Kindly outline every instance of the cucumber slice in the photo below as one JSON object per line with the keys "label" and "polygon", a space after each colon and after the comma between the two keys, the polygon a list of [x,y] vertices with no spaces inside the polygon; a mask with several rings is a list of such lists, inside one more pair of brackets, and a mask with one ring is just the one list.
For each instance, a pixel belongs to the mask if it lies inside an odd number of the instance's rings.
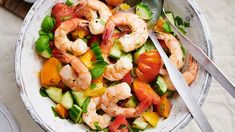
{"label": "cucumber slice", "polygon": [[156,81],[153,87],[154,87],[155,91],[160,95],[163,95],[167,90],[167,86],[164,80],[161,76],[158,76]]}
{"label": "cucumber slice", "polygon": [[148,124],[148,123],[144,121],[142,117],[138,117],[138,119],[137,117],[133,123],[133,127],[138,129],[143,130],[147,128]]}
{"label": "cucumber slice", "polygon": [[175,21],[174,16],[172,12],[168,12],[167,11],[166,16],[170,22],[171,23],[175,26]]}
{"label": "cucumber slice", "polygon": [[146,51],[148,51],[156,49],[156,48],[153,43],[151,39],[149,39],[145,42],[144,46]]}
{"label": "cucumber slice", "polygon": [[133,62],[132,54],[130,53],[126,54],[125,54],[120,57],[123,58],[124,58],[131,62]]}
{"label": "cucumber slice", "polygon": [[73,105],[71,109],[69,111],[69,118],[75,123],[79,123],[77,122],[81,121],[82,109],[77,105]]}
{"label": "cucumber slice", "polygon": [[46,90],[47,95],[51,98],[50,99],[56,103],[60,103],[62,96],[62,89],[55,87],[48,87]]}
{"label": "cucumber slice", "polygon": [[61,103],[67,110],[71,108],[73,105],[74,104],[72,96],[69,91],[68,91],[64,93],[61,100]]}
{"label": "cucumber slice", "polygon": [[147,20],[151,20],[152,18],[153,13],[152,12],[148,6],[142,3],[140,3],[136,5],[136,14],[142,19]]}
{"label": "cucumber slice", "polygon": [[132,96],[127,102],[125,105],[125,107],[130,108],[135,108],[137,105],[137,100],[135,96]]}
{"label": "cucumber slice", "polygon": [[114,58],[118,58],[117,59],[121,57],[122,53],[120,46],[116,43],[115,43],[110,52],[110,56]]}
{"label": "cucumber slice", "polygon": [[82,107],[84,103],[87,98],[84,94],[84,92],[80,92],[72,91],[72,95],[76,104],[77,104],[81,107]]}
{"label": "cucumber slice", "polygon": [[140,55],[146,51],[144,46],[140,47],[139,50],[138,48],[134,54],[134,63],[137,64],[138,59]]}

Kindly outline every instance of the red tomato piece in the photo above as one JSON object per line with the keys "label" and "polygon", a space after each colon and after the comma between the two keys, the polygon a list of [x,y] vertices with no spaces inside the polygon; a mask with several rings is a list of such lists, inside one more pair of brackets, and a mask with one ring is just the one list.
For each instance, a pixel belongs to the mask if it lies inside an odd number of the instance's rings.
{"label": "red tomato piece", "polygon": [[100,35],[93,35],[88,41],[87,43],[89,47],[90,47],[92,43],[96,42],[100,43],[102,38],[102,36]]}
{"label": "red tomato piece", "polygon": [[61,23],[63,21],[73,18],[77,17],[76,13],[74,13],[74,11],[73,7],[69,7],[69,6],[63,3],[57,3],[52,9],[52,16],[56,17],[55,18],[56,24],[55,28],[57,28]]}
{"label": "red tomato piece", "polygon": [[146,52],[140,55],[138,61],[137,66],[138,64],[137,70],[136,68],[136,73],[138,77],[140,80],[148,83],[154,80],[159,73],[161,65],[161,58],[159,54],[156,50],[153,50]]}
{"label": "red tomato piece", "polygon": [[[128,123],[125,117],[126,116],[120,115],[116,117],[114,121],[110,124],[109,129],[110,132],[128,132],[128,126],[127,128],[128,124]],[[123,124],[125,126],[121,128],[120,128]]]}
{"label": "red tomato piece", "polygon": [[128,72],[125,77],[121,80],[121,82],[125,82],[129,84],[130,85],[131,84],[133,80],[130,72]]}

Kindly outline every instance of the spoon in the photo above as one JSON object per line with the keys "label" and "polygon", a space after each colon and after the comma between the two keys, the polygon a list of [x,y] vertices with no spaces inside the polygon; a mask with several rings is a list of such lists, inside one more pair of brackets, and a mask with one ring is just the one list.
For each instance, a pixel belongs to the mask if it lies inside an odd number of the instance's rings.
{"label": "spoon", "polygon": [[202,111],[200,107],[190,90],[190,89],[181,73],[178,70],[170,61],[168,57],[164,51],[156,37],[156,36],[153,30],[155,24],[163,9],[164,0],[143,0],[142,2],[150,7],[153,13],[153,17],[152,20],[147,22],[149,35],[150,39],[152,40],[160,55],[163,60],[167,70],[170,78],[173,84],[181,97],[192,115],[199,126],[203,132],[213,132],[213,130]]}

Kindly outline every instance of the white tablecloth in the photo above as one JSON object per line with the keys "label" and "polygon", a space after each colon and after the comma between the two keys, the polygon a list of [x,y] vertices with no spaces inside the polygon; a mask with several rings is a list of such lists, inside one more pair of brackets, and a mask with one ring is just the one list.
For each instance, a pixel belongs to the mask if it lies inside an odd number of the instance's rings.
{"label": "white tablecloth", "polygon": [[[0,102],[7,106],[14,116],[22,132],[41,132],[43,131],[32,119],[25,108],[19,95],[19,90],[15,83],[14,66],[14,57],[16,38],[22,22],[22,19],[9,12],[1,7],[0,8],[0,86]],[[198,0],[196,1],[204,14],[209,26],[212,38],[214,53],[215,62],[218,66],[228,77],[233,82],[235,82],[235,26],[235,0]],[[210,91],[202,108],[204,112],[215,131],[220,132],[235,132],[235,100],[213,79]],[[197,132],[200,130],[194,120],[189,125],[185,127],[182,131],[187,132]]]}

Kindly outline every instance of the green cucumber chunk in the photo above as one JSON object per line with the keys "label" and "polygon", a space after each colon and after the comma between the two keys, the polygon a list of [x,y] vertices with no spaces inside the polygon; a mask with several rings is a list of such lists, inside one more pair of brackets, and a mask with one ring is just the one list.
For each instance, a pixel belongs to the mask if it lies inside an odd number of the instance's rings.
{"label": "green cucumber chunk", "polygon": [[72,108],[73,104],[74,104],[72,96],[70,92],[68,91],[64,93],[61,100],[61,104],[68,110],[68,109]]}
{"label": "green cucumber chunk", "polygon": [[122,51],[119,45],[117,44],[119,43],[115,43],[112,48],[110,52],[110,57],[117,58],[117,59],[121,57],[122,53]]}
{"label": "green cucumber chunk", "polygon": [[155,91],[160,95],[163,95],[167,90],[167,86],[164,80],[161,76],[158,76],[156,81],[153,87],[154,87]]}
{"label": "green cucumber chunk", "polygon": [[87,98],[84,94],[84,92],[76,91],[72,91],[72,95],[76,104],[77,104],[81,107],[82,107],[84,103]]}
{"label": "green cucumber chunk", "polygon": [[172,12],[168,12],[167,11],[166,16],[172,25],[173,24],[175,27],[175,20],[174,16]]}
{"label": "green cucumber chunk", "polygon": [[135,96],[133,96],[126,102],[125,107],[130,108],[135,108],[137,105],[137,100]]}
{"label": "green cucumber chunk", "polygon": [[147,20],[151,20],[152,18],[153,13],[152,12],[148,6],[142,3],[140,3],[136,5],[136,14],[142,19]]}
{"label": "green cucumber chunk", "polygon": [[155,50],[156,48],[151,39],[147,39],[147,40],[144,45],[146,51]]}
{"label": "green cucumber chunk", "polygon": [[144,46],[143,46],[139,48],[138,48],[134,54],[134,63],[137,64],[138,59],[140,55],[146,51]]}
{"label": "green cucumber chunk", "polygon": [[55,87],[48,87],[46,90],[47,95],[51,98],[50,99],[56,103],[60,103],[62,96],[62,89]]}
{"label": "green cucumber chunk", "polygon": [[146,129],[148,125],[148,123],[144,121],[142,117],[139,117],[135,119],[133,123],[133,126],[131,127],[136,128],[142,130]]}
{"label": "green cucumber chunk", "polygon": [[130,62],[133,62],[132,54],[130,53],[126,53],[128,54],[124,54],[120,57],[126,59]]}
{"label": "green cucumber chunk", "polygon": [[74,123],[78,123],[81,122],[82,110],[79,106],[75,104],[76,105],[73,105],[71,109],[69,111],[69,117]]}

